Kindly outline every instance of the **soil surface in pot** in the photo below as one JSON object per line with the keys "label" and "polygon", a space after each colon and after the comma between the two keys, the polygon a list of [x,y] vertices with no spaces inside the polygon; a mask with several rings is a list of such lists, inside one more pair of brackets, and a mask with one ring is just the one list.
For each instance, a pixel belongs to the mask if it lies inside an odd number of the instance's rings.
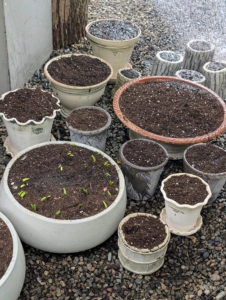
{"label": "soil surface in pot", "polygon": [[215,174],[222,173],[226,172],[226,151],[215,146],[211,144],[206,144],[204,145],[196,145],[186,151],[186,157],[185,157],[188,163],[194,168],[205,173],[213,173]]}
{"label": "soil surface in pot", "polygon": [[131,163],[138,166],[143,167],[152,167],[160,165],[165,161],[167,157],[165,151],[156,143],[145,141],[138,140],[134,139],[136,140],[132,140],[125,145],[123,149],[123,154],[126,159]]}
{"label": "soil surface in pot", "polygon": [[64,144],[57,145],[55,144],[41,147],[31,150],[18,159],[13,165],[9,173],[8,184],[12,194],[18,202],[26,208],[41,215],[52,218],[71,220],[85,218],[97,214],[105,209],[112,204],[118,194],[119,186],[119,182],[116,168],[109,163],[102,155],[85,148],[74,145]]}
{"label": "soil surface in pot", "polygon": [[196,81],[200,81],[204,79],[204,77],[201,73],[194,70],[184,70],[179,72],[180,77],[187,80]]}
{"label": "soil surface in pot", "polygon": [[106,114],[102,111],[95,109],[83,108],[85,109],[80,109],[72,111],[68,117],[66,119],[69,125],[76,129],[84,131],[91,131],[99,129],[103,127],[107,124],[108,118]]}
{"label": "soil surface in pot", "polygon": [[147,249],[151,250],[155,247],[163,243],[167,235],[166,233],[165,226],[159,219],[160,218],[155,218],[151,216],[139,216],[139,215],[135,217],[131,217],[128,221],[123,224],[122,229],[126,242],[130,245],[139,249]]}
{"label": "soil surface in pot", "polygon": [[59,59],[54,61],[48,66],[47,70],[53,79],[57,81],[66,85],[73,86],[83,87],[84,86],[90,86],[95,85],[104,81],[108,78],[111,73],[111,71],[108,65],[100,60],[99,59],[84,55],[72,55],[68,57],[63,57]]}
{"label": "soil surface in pot", "polygon": [[13,253],[13,243],[11,234],[9,229],[8,228],[8,227],[2,219],[0,219],[0,280],[5,273],[11,261]]}
{"label": "soil surface in pot", "polygon": [[161,52],[160,55],[160,57],[164,60],[172,62],[175,62],[180,60],[180,55],[176,53],[170,52]]}
{"label": "soil surface in pot", "polygon": [[223,123],[224,111],[220,102],[216,100],[215,96],[206,90],[188,84],[175,81],[152,81],[150,82],[134,84],[126,89],[122,94],[119,101],[120,108],[125,117],[137,126],[147,131],[154,133],[158,135],[176,138],[189,138],[204,135],[216,130]]}
{"label": "soil surface in pot", "polygon": [[206,65],[206,69],[210,70],[211,71],[218,71],[222,70],[226,68],[226,64],[219,62],[214,61],[210,62],[210,63]]}
{"label": "soil surface in pot", "polygon": [[200,179],[186,175],[183,175],[179,176],[174,176],[172,177],[164,183],[164,189],[166,193],[167,197],[175,201],[179,204],[183,204],[194,205],[198,203],[200,203],[204,201],[208,194],[207,189],[206,191],[206,186]]}
{"label": "soil surface in pot", "polygon": [[138,72],[134,71],[136,70],[130,69],[124,69],[126,70],[122,70],[121,73],[122,75],[128,78],[133,79],[138,78],[139,76]]}
{"label": "soil surface in pot", "polygon": [[211,49],[211,45],[208,43],[204,41],[195,41],[191,43],[190,42],[190,47],[195,50],[200,51],[207,51]]}
{"label": "soil surface in pot", "polygon": [[61,108],[57,104],[58,99],[54,98],[51,93],[41,91],[39,88],[33,89],[24,88],[10,93],[4,97],[3,101],[0,101],[0,112],[4,114],[7,119],[14,118],[18,121],[25,124],[28,120],[41,121],[44,117],[49,116],[49,117],[53,115],[53,110]]}
{"label": "soil surface in pot", "polygon": [[103,21],[98,21],[92,24],[89,29],[89,33],[99,38],[109,40],[128,40],[134,38],[138,35],[138,28],[133,24],[129,22],[120,20],[101,20]]}

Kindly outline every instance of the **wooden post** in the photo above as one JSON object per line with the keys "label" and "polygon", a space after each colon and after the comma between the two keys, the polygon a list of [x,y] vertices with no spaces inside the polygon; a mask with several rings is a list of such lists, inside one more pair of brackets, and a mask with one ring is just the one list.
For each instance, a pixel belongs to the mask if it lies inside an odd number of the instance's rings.
{"label": "wooden post", "polygon": [[88,17],[88,0],[52,0],[52,20],[53,42],[53,48],[58,49],[67,46],[69,46],[80,40],[81,38],[85,36],[85,26],[87,25]]}

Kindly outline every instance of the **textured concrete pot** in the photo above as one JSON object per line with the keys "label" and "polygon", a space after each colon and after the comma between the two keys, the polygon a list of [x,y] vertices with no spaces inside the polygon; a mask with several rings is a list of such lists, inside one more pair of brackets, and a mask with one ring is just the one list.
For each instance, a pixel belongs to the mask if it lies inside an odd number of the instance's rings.
{"label": "textured concrete pot", "polygon": [[[118,72],[116,81],[114,89],[112,91],[112,95],[114,95],[114,94],[117,90],[118,89],[123,85],[128,82],[133,80],[135,80],[127,77],[122,74],[122,71],[126,70],[130,70],[130,68],[125,68],[123,69],[119,69]],[[134,79],[140,78],[141,78],[141,73],[134,70],[133,71],[137,73],[138,77]]]}
{"label": "textured concrete pot", "polygon": [[[175,72],[180,69],[181,69],[183,62],[183,56],[180,54],[176,53],[173,51],[159,51],[157,53],[152,67],[151,76],[174,76]],[[160,55],[165,55],[163,54],[178,58],[175,60],[167,60],[161,57],[163,56]]]}
{"label": "textured concrete pot", "polygon": [[[203,85],[205,84],[205,80],[206,80],[204,75],[201,73],[193,70],[181,69],[183,70],[178,70],[175,74],[176,77],[184,79],[193,81],[194,82],[199,84],[203,84]],[[191,79],[183,77],[183,72],[189,72],[193,73],[191,72],[199,73],[197,74],[199,78],[200,79]]]}

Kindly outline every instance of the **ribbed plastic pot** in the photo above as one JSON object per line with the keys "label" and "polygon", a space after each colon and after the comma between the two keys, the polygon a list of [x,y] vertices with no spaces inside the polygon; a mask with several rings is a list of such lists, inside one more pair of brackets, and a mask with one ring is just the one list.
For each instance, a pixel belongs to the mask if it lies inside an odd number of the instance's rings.
{"label": "ribbed plastic pot", "polygon": [[[190,80],[196,83],[201,84],[205,84],[205,80],[206,80],[204,75],[201,73],[193,70],[181,69],[183,70],[178,70],[175,74],[176,77],[188,80]],[[196,79],[191,79],[185,78],[182,76],[183,72],[194,72],[199,73],[196,75],[199,75],[199,79],[195,80]]]}
{"label": "ribbed plastic pot", "polygon": [[131,218],[138,216],[150,216],[156,218],[156,216],[150,214],[144,213],[133,213],[123,218],[119,225],[118,230],[118,245],[119,247],[118,256],[121,263],[124,268],[134,273],[139,274],[150,274],[155,272],[162,267],[170,238],[170,232],[167,225],[163,223],[165,225],[166,237],[164,241],[159,245],[151,250],[147,249],[140,249],[132,246],[128,244],[125,238],[122,228],[123,224],[127,222]]}
{"label": "ribbed plastic pot", "polygon": [[[25,123],[19,122],[16,118],[12,118],[8,119],[3,113],[0,113],[0,116],[2,116],[4,124],[7,130],[8,137],[4,145],[6,146],[7,152],[13,156],[19,152],[31,146],[45,142],[50,141],[51,137],[51,132],[53,121],[56,115],[56,111],[60,111],[59,99],[57,97],[53,96],[57,101],[59,108],[54,110],[51,116],[46,116],[40,121],[29,120]],[[3,94],[0,100],[4,100],[5,96],[9,94],[18,90],[18,89]],[[44,94],[47,91],[43,91]]]}
{"label": "ribbed plastic pot", "polygon": [[113,70],[112,77],[110,83],[115,83],[117,76],[118,70],[123,68],[127,68],[133,49],[135,45],[138,41],[142,31],[138,27],[138,33],[136,37],[128,40],[108,40],[99,38],[94,36],[95,35],[90,34],[89,29],[91,25],[97,22],[106,20],[113,21],[120,21],[113,19],[102,19],[91,22],[87,25],[85,29],[86,33],[86,36],[91,44],[94,55],[101,58],[105,60],[112,66]]}
{"label": "ribbed plastic pot", "polygon": [[[119,154],[121,160],[122,170],[125,177],[126,187],[128,197],[134,200],[146,200],[151,197],[154,193],[156,189],[160,177],[164,168],[168,161],[168,154],[164,147],[153,141],[145,139],[136,139],[135,141],[131,140],[124,143],[120,148]],[[165,154],[165,158],[161,164],[153,167],[144,167],[138,166],[132,163],[126,159],[123,152],[126,145],[137,141],[139,140],[146,141],[151,144],[157,144],[161,148],[162,148]]]}
{"label": "ribbed plastic pot", "polygon": [[85,106],[74,110],[82,110],[86,109],[97,110],[106,114],[107,118],[107,123],[103,126],[99,128],[99,129],[86,131],[80,130],[74,127],[68,123],[68,119],[70,115],[67,117],[66,122],[68,127],[70,131],[70,135],[71,141],[89,145],[94,147],[103,151],[105,151],[105,147],[107,136],[107,131],[111,124],[111,117],[109,113],[105,110],[99,107],[93,106]]}
{"label": "ribbed plastic pot", "polygon": [[67,54],[53,58],[47,62],[44,68],[44,73],[48,80],[50,81],[53,92],[60,100],[61,104],[61,114],[66,118],[70,112],[74,109],[83,106],[90,106],[95,104],[101,97],[104,93],[107,83],[112,76],[113,70],[110,64],[105,60],[98,57],[85,54],[73,54],[77,56],[81,55],[85,55],[90,57],[94,59],[98,59],[106,64],[110,68],[111,72],[109,76],[103,81],[97,84],[89,86],[72,86],[61,83],[55,80],[51,76],[48,71],[48,67],[53,61],[58,60],[64,57],[69,57],[73,55],[71,54]]}
{"label": "ribbed plastic pot", "polygon": [[[191,174],[185,173],[180,173],[176,174],[173,174],[164,179],[161,184],[161,188],[160,188],[163,195],[165,201],[166,219],[166,223],[171,227],[178,229],[182,231],[188,231],[194,228],[196,224],[201,211],[204,205],[206,205],[211,196],[211,191],[209,186],[204,180],[197,176]],[[168,180],[172,178],[172,177],[185,175],[185,174],[188,176],[198,178],[206,187],[208,194],[205,199],[201,202],[194,205],[182,204],[177,203],[175,200],[169,198],[166,193],[164,189],[165,184]]]}
{"label": "ribbed plastic pot", "polygon": [[[113,107],[115,112],[117,116],[120,120],[126,127],[130,129],[130,138],[147,138],[155,141],[159,143],[164,146],[167,151],[169,155],[169,159],[182,159],[184,150],[189,146],[197,143],[204,142],[208,141],[221,134],[226,128],[226,107],[224,101],[215,93],[211,90],[202,85],[200,85],[190,81],[175,77],[165,76],[149,76],[134,80],[125,84],[119,88],[116,92],[114,96],[113,103]],[[121,110],[120,105],[120,98],[123,92],[128,88],[138,83],[150,82],[151,81],[175,81],[188,84],[192,86],[198,87],[209,92],[214,96],[216,100],[222,107],[224,113],[224,117],[223,121],[219,127],[214,131],[201,136],[194,137],[190,138],[173,138],[155,134],[151,132],[145,130],[139,127],[126,118]]]}
{"label": "ribbed plastic pot", "polygon": [[[210,203],[214,202],[217,198],[224,185],[226,182],[226,172],[213,174],[215,173],[209,173],[203,172],[192,166],[187,160],[186,155],[188,150],[190,149],[194,149],[194,147],[202,145],[204,146],[207,144],[203,143],[193,145],[186,149],[184,153],[183,160],[183,168],[186,173],[194,174],[194,175],[198,176],[203,179],[203,180],[209,184],[212,194],[212,195],[209,200],[208,203]],[[214,146],[224,151],[226,151],[221,148],[216,146]]]}
{"label": "ribbed plastic pot", "polygon": [[107,155],[96,148],[78,143],[76,146],[88,149],[97,154],[99,153],[103,156],[115,167],[118,174],[119,182],[119,192],[114,202],[107,208],[103,211],[93,216],[81,219],[71,220],[59,220],[45,217],[27,209],[18,203],[10,191],[8,184],[8,178],[11,167],[21,156],[33,149],[47,145],[54,147],[55,144],[66,144],[64,143],[76,144],[73,142],[49,142],[30,147],[27,149],[17,154],[9,163],[6,168],[1,182],[0,191],[0,209],[12,222],[16,229],[21,240],[32,247],[45,251],[57,253],[69,253],[83,251],[94,247],[100,244],[109,238],[117,229],[119,223],[125,214],[126,204],[126,189],[123,175],[118,165]]}
{"label": "ribbed plastic pot", "polygon": [[12,224],[9,220],[4,214],[0,212],[0,219],[2,219],[8,227],[12,237],[13,245],[13,250],[12,259],[4,275],[0,280],[0,299],[5,300],[17,300],[19,296],[22,289],[25,278],[26,267],[25,262],[25,257],[22,245],[18,236]]}

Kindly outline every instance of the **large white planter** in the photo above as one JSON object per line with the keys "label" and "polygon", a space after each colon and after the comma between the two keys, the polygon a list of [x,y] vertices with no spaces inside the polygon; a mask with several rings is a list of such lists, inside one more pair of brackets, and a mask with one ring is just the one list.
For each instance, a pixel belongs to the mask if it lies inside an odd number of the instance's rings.
{"label": "large white planter", "polygon": [[[7,130],[8,136],[4,144],[8,153],[12,156],[16,155],[19,152],[31,146],[44,142],[50,141],[51,137],[51,132],[53,121],[56,115],[56,112],[60,110],[60,106],[59,109],[54,110],[51,116],[46,116],[40,121],[29,120],[24,123],[18,121],[17,119],[13,118],[8,119],[3,113],[0,113],[0,116],[2,116],[4,124]],[[2,95],[1,100],[3,101],[6,95],[13,92],[18,91],[16,90],[8,92]],[[54,95],[53,97],[57,99],[57,104],[59,107],[59,100]],[[44,93],[47,91],[41,91]]]}
{"label": "large white planter", "polygon": [[51,76],[48,71],[48,67],[53,61],[58,60],[64,57],[70,57],[72,54],[66,54],[65,55],[59,56],[52,59],[47,62],[44,68],[44,73],[48,80],[50,81],[53,92],[60,100],[61,104],[61,114],[66,118],[70,112],[74,109],[83,106],[90,106],[95,104],[101,97],[104,93],[107,83],[111,77],[113,73],[112,66],[108,62],[101,58],[89,55],[83,54],[73,54],[73,55],[79,56],[80,55],[85,55],[95,59],[98,59],[106,64],[110,68],[111,72],[109,76],[103,81],[97,84],[89,86],[72,86],[61,83],[55,80]]}
{"label": "large white planter", "polygon": [[[160,188],[164,198],[165,202],[166,224],[167,222],[168,226],[174,230],[177,229],[182,232],[188,232],[196,227],[196,224],[203,206],[207,204],[209,199],[211,196],[211,191],[209,185],[202,179],[197,176],[191,174],[183,173],[176,174],[172,174],[162,181],[161,188]],[[177,176],[181,176],[186,175],[192,177],[198,178],[206,187],[208,194],[206,198],[201,202],[194,205],[182,204],[177,203],[175,200],[168,198],[168,197],[164,189],[165,182],[171,178]]]}
{"label": "large white planter", "polygon": [[[117,77],[118,70],[121,69],[127,68],[133,49],[135,45],[138,41],[142,31],[138,27],[138,33],[136,37],[128,40],[108,40],[99,38],[89,33],[89,28],[93,25],[91,24],[101,21],[105,20],[97,20],[92,22],[87,25],[85,29],[86,31],[86,35],[92,47],[94,55],[103,59],[110,63],[113,69],[113,74],[111,79],[111,83],[115,82]],[[116,20],[110,19],[114,22]]]}
{"label": "large white planter", "polygon": [[8,267],[8,268],[3,276],[0,280],[0,300],[17,300],[19,296],[22,289],[25,278],[26,267],[25,262],[25,257],[23,249],[19,238],[12,224],[5,215],[0,212],[0,217],[5,223],[10,231],[12,237],[13,243],[13,250],[12,259]]}
{"label": "large white planter", "polygon": [[15,227],[21,239],[26,243],[36,248],[46,251],[58,253],[69,253],[83,251],[94,247],[105,241],[107,239],[115,232],[120,222],[124,215],[126,207],[126,192],[124,178],[119,166],[107,155],[99,150],[87,145],[79,144],[75,144],[79,147],[86,148],[102,155],[116,168],[119,179],[119,192],[114,202],[105,210],[95,215],[83,219],[73,220],[58,220],[45,217],[28,210],[19,204],[13,196],[8,186],[8,177],[11,167],[17,159],[32,149],[46,145],[63,144],[68,142],[50,142],[30,147],[16,155],[9,163],[6,168],[1,182],[0,191],[0,209],[11,221]]}
{"label": "large white planter", "polygon": [[147,249],[139,249],[130,245],[126,242],[124,234],[122,228],[123,224],[127,222],[131,218],[138,216],[150,216],[156,218],[156,216],[150,214],[144,213],[132,213],[125,217],[120,223],[118,229],[118,243],[119,249],[118,253],[119,259],[124,268],[134,273],[139,274],[150,274],[155,272],[164,264],[164,259],[170,239],[170,232],[167,225],[165,225],[166,237],[164,241],[159,245],[151,250]]}

